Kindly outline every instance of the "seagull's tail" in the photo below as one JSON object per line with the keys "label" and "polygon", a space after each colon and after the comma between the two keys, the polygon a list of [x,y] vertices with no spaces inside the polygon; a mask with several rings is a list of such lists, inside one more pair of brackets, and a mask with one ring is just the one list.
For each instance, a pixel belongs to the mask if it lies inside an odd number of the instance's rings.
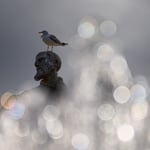
{"label": "seagull's tail", "polygon": [[68,43],[61,43],[62,46],[68,45]]}

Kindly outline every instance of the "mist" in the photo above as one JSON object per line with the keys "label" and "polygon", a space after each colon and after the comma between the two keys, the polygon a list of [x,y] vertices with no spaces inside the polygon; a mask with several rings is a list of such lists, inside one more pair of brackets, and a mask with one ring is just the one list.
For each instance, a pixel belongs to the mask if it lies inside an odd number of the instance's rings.
{"label": "mist", "polygon": [[[112,1],[108,0],[79,0],[75,1],[71,0],[50,0],[30,0],[22,1],[16,0],[10,1],[6,0],[0,2],[0,17],[1,21],[0,30],[1,62],[0,66],[1,70],[0,86],[1,100],[1,104],[6,110],[0,114],[1,123],[0,128],[0,149],[13,149],[18,150],[31,149],[67,149],[86,150],[90,149],[94,150],[101,149],[105,150],[110,149],[121,150],[125,149],[148,150],[150,138],[149,128],[149,45],[149,40],[150,34],[149,30],[150,22],[148,18],[150,14],[149,5],[149,1],[145,0],[141,1],[117,0]],[[62,60],[62,68],[58,74],[63,78],[69,90],[69,94],[59,103],[55,105],[49,104],[46,105],[42,94],[37,96],[35,93],[29,92],[23,97],[19,97],[17,103],[8,110],[2,102],[5,96],[16,95],[26,92],[39,85],[39,83],[34,81],[35,70],[34,63],[36,54],[41,51],[45,51],[47,48],[40,38],[38,31],[46,30],[50,33],[55,35],[61,40],[70,44],[64,47],[54,47],[54,52],[58,54]],[[29,108],[36,109],[40,109],[39,113],[31,112]],[[34,99],[39,103],[35,104]]]}

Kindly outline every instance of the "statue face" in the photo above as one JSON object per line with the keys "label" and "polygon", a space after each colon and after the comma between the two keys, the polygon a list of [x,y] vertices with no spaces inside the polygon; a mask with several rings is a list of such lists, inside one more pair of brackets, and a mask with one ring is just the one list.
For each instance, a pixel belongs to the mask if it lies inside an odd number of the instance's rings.
{"label": "statue face", "polygon": [[52,75],[55,71],[55,69],[54,60],[49,58],[47,54],[45,53],[41,53],[43,54],[40,54],[36,56],[35,65],[37,73],[36,74],[34,78],[37,82],[38,81],[42,79],[46,79],[48,76]]}

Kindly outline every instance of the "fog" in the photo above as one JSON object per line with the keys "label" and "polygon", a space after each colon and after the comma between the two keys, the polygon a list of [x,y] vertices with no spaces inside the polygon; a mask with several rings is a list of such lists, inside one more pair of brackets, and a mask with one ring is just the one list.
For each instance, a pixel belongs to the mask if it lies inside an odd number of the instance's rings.
{"label": "fog", "polygon": [[[25,97],[12,108],[3,112],[0,117],[2,123],[0,127],[1,131],[0,136],[1,140],[0,145],[1,149],[27,149],[22,146],[25,142],[29,149],[63,149],[69,149],[86,150],[84,149],[101,150],[113,149],[121,150],[125,149],[148,150],[150,141],[149,124],[149,53],[149,41],[150,33],[149,28],[150,24],[149,17],[150,13],[149,6],[149,1],[145,0],[141,1],[117,0],[112,1],[108,0],[79,0],[75,1],[71,0],[50,0],[30,0],[22,1],[16,0],[10,1],[6,0],[0,2],[0,17],[1,21],[0,30],[1,61],[0,66],[1,70],[0,87],[0,92],[3,97],[8,92],[15,94],[19,94],[36,86],[40,83],[35,82],[33,78],[35,74],[34,62],[36,54],[41,51],[45,51],[47,48],[40,38],[38,32],[42,30],[46,30],[55,35],[61,40],[70,44],[64,47],[54,47],[54,51],[62,58],[62,67],[59,74],[64,80],[70,90],[69,96],[65,98],[64,102],[55,106],[47,104],[44,108],[39,106],[44,103],[42,98],[38,101],[40,105],[36,106],[27,102]],[[40,108],[41,112],[34,117],[42,123],[35,129],[31,128],[33,123],[38,121],[28,119],[32,116],[31,112],[27,110],[29,106],[36,108]],[[46,119],[52,116],[55,120],[49,120],[53,125],[49,125],[49,121]],[[8,144],[3,143],[4,138]],[[43,132],[39,134],[41,127]],[[28,114],[24,116],[26,110]],[[28,94],[28,98],[32,95]],[[16,130],[12,131],[13,127]]]}

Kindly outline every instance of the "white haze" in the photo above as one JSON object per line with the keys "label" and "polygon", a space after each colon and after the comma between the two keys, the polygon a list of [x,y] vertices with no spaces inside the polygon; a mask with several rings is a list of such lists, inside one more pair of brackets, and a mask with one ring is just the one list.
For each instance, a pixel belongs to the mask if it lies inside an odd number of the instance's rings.
{"label": "white haze", "polygon": [[[35,73],[35,68],[33,67],[35,55],[40,51],[46,50],[46,46],[41,42],[38,32],[44,29],[54,34],[65,42],[69,42],[69,46],[53,48],[54,50],[62,59],[63,64],[59,75],[62,76],[68,87],[69,93],[67,97],[63,98],[61,102],[46,104],[43,94],[30,92],[22,97],[19,97],[17,102],[12,107],[1,112],[0,118],[1,122],[0,127],[0,149],[3,150],[35,150],[40,150],[57,149],[68,150],[72,149],[79,150],[131,150],[148,150],[150,140],[149,123],[149,66],[149,29],[150,23],[148,19],[150,13],[148,1],[110,0],[81,0],[74,1],[70,0],[54,1],[42,0],[44,1],[33,0],[21,1],[17,0],[10,2],[6,0],[0,4],[2,13],[0,13],[2,25],[1,30],[1,77],[1,104],[4,105],[3,98],[11,94],[6,92],[11,92],[18,95],[25,91],[29,90],[38,85],[32,79]],[[7,43],[8,39],[12,39]]]}

